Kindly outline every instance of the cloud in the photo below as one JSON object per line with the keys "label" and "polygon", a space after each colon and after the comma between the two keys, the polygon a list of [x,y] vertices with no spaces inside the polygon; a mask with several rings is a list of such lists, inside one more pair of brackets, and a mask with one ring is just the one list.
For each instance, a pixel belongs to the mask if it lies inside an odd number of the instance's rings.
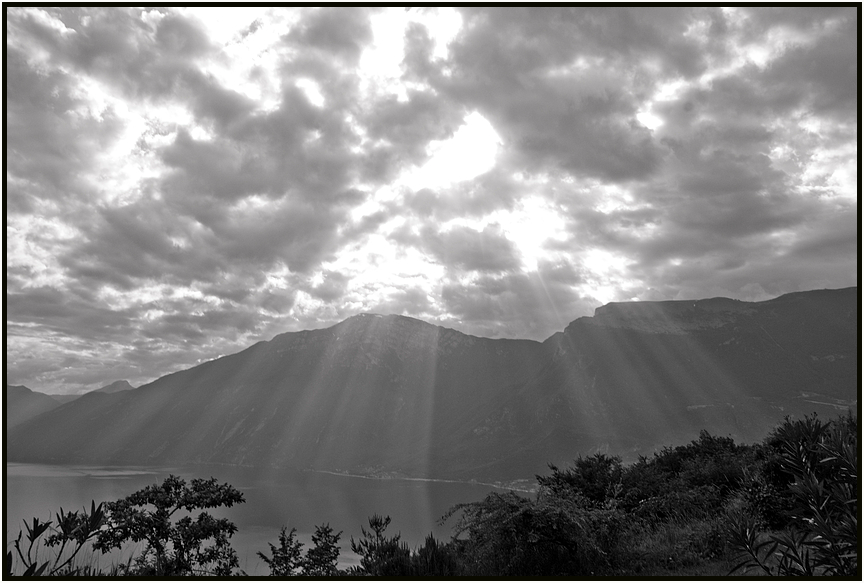
{"label": "cloud", "polygon": [[357,8],[321,8],[313,9],[299,25],[286,35],[285,40],[292,44],[317,49],[344,59],[350,63],[356,63],[363,48],[372,38],[367,12]]}
{"label": "cloud", "polygon": [[[858,258],[857,205],[857,11],[843,7],[731,8],[460,7],[457,16],[437,10],[294,8],[241,13],[233,20],[202,11],[149,8],[13,7],[7,13],[7,354],[10,378],[36,389],[81,390],[125,377],[135,385],[284,332],[333,324],[360,311],[403,313],[475,334],[543,339],[604,301],[725,296],[757,300],[805,288],[854,286]],[[461,157],[487,160],[476,177],[430,161],[456,141],[472,119],[486,125],[497,144],[487,151],[458,150]]]}
{"label": "cloud", "polygon": [[437,231],[427,225],[420,234],[420,245],[440,262],[446,266],[464,270],[473,270],[487,272],[499,272],[518,268],[520,263],[515,247],[497,227],[488,226],[480,232],[468,227],[455,227],[445,232]]}
{"label": "cloud", "polygon": [[573,292],[572,285],[580,281],[581,277],[572,265],[547,263],[540,265],[537,271],[529,274],[513,273],[502,275],[482,275],[469,283],[451,281],[444,284],[441,293],[441,299],[446,310],[459,325],[459,329],[478,335],[492,337],[512,337],[544,340],[557,331],[562,329],[561,318],[569,318],[563,314],[584,313],[593,313],[594,302]]}
{"label": "cloud", "polygon": [[12,210],[29,211],[28,196],[53,199],[59,196],[81,196],[85,187],[83,176],[90,170],[99,151],[117,135],[120,121],[110,109],[94,116],[87,108],[86,104],[77,94],[73,77],[61,71],[42,72],[28,65],[26,55],[15,47],[7,47],[6,58],[7,83],[13,83],[16,90],[7,96],[7,169],[13,181],[13,188],[9,201]]}
{"label": "cloud", "polygon": [[406,101],[400,101],[394,96],[384,98],[375,102],[363,119],[368,139],[379,141],[369,152],[364,175],[367,179],[382,181],[392,178],[406,165],[420,165],[428,159],[427,147],[430,141],[447,139],[452,136],[462,121],[463,111],[448,104],[429,91],[408,91]]}
{"label": "cloud", "polygon": [[332,270],[325,270],[322,274],[322,280],[320,284],[311,287],[307,289],[310,294],[326,302],[332,302],[342,297],[345,292],[347,284],[351,279],[346,275]]}

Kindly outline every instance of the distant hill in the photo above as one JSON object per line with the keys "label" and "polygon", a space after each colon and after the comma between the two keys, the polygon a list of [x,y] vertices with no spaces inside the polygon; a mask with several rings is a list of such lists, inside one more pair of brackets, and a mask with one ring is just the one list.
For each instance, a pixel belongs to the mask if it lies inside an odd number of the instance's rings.
{"label": "distant hill", "polygon": [[106,386],[100,388],[91,392],[110,393],[114,393],[134,389],[135,387],[130,384],[125,380],[118,380]]}
{"label": "distant hill", "polygon": [[[111,393],[134,389],[135,387],[130,384],[125,380],[119,380],[98,389],[89,392]],[[63,404],[76,400],[86,393],[81,393],[77,394],[49,394],[50,397]]]}
{"label": "distant hill", "polygon": [[58,407],[60,403],[47,395],[33,391],[25,386],[14,386],[6,385],[5,419],[7,431],[11,428],[40,414]]}
{"label": "distant hill", "polygon": [[799,415],[815,411],[828,416],[857,405],[858,288],[793,293],[766,302],[744,302],[720,298],[692,301],[613,303],[597,309],[594,317],[579,318],[544,342],[479,338],[403,316],[359,315],[327,329],[282,334],[245,350],[159,379],[136,390],[113,393],[93,392],[7,433],[9,461],[121,464],[214,463],[290,466],[376,475],[493,479],[528,477],[545,470],[547,462],[564,463],[579,455],[605,450],[631,459],[665,445],[696,439],[701,428],[744,441],[757,441],[786,414]]}
{"label": "distant hill", "polygon": [[63,404],[73,401],[81,397],[83,395],[80,393],[78,394],[49,394],[47,395],[58,402],[58,403]]}

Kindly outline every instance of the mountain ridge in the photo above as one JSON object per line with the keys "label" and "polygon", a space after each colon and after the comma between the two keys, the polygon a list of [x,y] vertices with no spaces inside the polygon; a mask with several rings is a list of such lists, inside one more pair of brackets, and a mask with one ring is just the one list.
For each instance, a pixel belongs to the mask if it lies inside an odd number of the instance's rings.
{"label": "mountain ridge", "polygon": [[244,465],[279,465],[376,475],[471,479],[522,478],[543,470],[547,462],[565,463],[577,455],[605,451],[633,456],[672,442],[690,440],[702,428],[743,439],[759,439],[782,415],[814,407],[826,413],[857,401],[857,287],[754,302],[725,299],[682,300],[625,307],[599,307],[594,316],[579,318],[544,341],[482,338],[401,315],[359,314],[327,328],[284,333],[235,353],[164,376],[137,389],[80,399],[26,422],[9,433],[9,457],[16,460],[103,463],[228,463]]}

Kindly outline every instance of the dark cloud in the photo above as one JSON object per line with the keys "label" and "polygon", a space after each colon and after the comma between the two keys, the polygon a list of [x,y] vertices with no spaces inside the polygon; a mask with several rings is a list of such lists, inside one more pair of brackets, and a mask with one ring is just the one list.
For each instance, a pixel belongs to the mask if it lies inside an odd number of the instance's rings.
{"label": "dark cloud", "polygon": [[429,141],[449,139],[461,124],[465,112],[459,108],[455,108],[428,91],[409,91],[407,101],[399,101],[395,96],[378,100],[362,119],[369,137],[381,143],[371,149],[364,164],[364,178],[376,181],[384,181],[394,177],[406,164],[420,165],[428,159],[427,148]]}
{"label": "dark cloud", "polygon": [[860,83],[856,61],[859,53],[856,47],[858,39],[858,27],[854,11],[840,12],[845,17],[836,28],[819,39],[814,46],[804,46],[792,48],[770,64],[765,72],[764,84],[771,93],[797,96],[796,105],[805,107],[809,112],[837,116],[852,116],[858,111],[858,94]]}
{"label": "dark cloud", "polygon": [[187,58],[200,56],[209,52],[213,48],[205,32],[192,21],[174,14],[169,14],[160,20],[155,33],[156,47],[162,53],[175,55],[180,58]]}
{"label": "dark cloud", "polygon": [[561,321],[570,318],[564,314],[583,313],[593,313],[593,303],[582,298],[572,289],[572,284],[579,281],[579,275],[571,265],[540,264],[535,273],[513,273],[502,275],[482,275],[470,284],[451,281],[444,284],[441,293],[441,299],[446,309],[459,323],[459,328],[474,334],[493,337],[513,337],[543,340],[562,328]]}
{"label": "dark cloud", "polygon": [[499,272],[518,268],[520,264],[516,248],[506,237],[498,227],[488,226],[482,231],[477,231],[468,227],[457,226],[445,232],[438,231],[433,227],[426,226],[420,233],[419,240],[420,247],[427,251],[444,265],[462,270],[473,270],[487,272]]}
{"label": "dark cloud", "polygon": [[493,169],[477,177],[473,180],[453,185],[445,189],[436,189],[422,188],[416,191],[407,192],[404,197],[404,202],[407,208],[420,217],[433,219],[439,222],[445,222],[454,218],[475,217],[479,218],[498,210],[512,210],[515,204],[522,196],[531,194],[531,190],[514,182],[511,170],[503,167]]}
{"label": "dark cloud", "polygon": [[345,292],[346,287],[350,279],[347,275],[335,271],[325,270],[322,275],[323,280],[319,285],[311,287],[308,291],[312,295],[326,302],[331,302],[342,297]]}
{"label": "dark cloud", "polygon": [[372,40],[372,35],[367,12],[361,9],[340,7],[342,8],[315,8],[285,37],[288,42],[302,46],[321,50],[331,55],[340,57],[351,63],[356,63],[365,44]]}
{"label": "dark cloud", "polygon": [[124,335],[136,321],[137,311],[133,309],[113,309],[98,302],[88,302],[72,297],[64,291],[49,287],[29,288],[18,293],[7,293],[6,297],[8,312],[7,321],[19,325],[28,323],[37,324],[55,333],[91,340],[102,341]]}
{"label": "dark cloud", "polygon": [[26,55],[13,47],[7,47],[5,65],[7,83],[15,86],[15,91],[8,93],[6,101],[6,161],[9,174],[28,183],[26,192],[14,188],[10,193],[10,202],[13,210],[24,204],[23,211],[28,203],[20,198],[26,195],[44,198],[52,198],[82,194],[81,176],[91,168],[96,154],[114,138],[120,128],[119,121],[112,110],[105,111],[98,117],[90,114],[82,100],[73,93],[73,78],[61,71],[42,72],[28,65]]}
{"label": "dark cloud", "polygon": [[436,311],[430,299],[428,290],[420,287],[408,287],[391,293],[387,296],[386,300],[380,302],[373,306],[371,311],[383,314],[398,314],[421,318],[427,318]]}
{"label": "dark cloud", "polygon": [[477,109],[492,122],[507,144],[512,166],[539,172],[548,169],[593,176],[617,182],[647,177],[657,169],[665,152],[635,119],[638,101],[652,88],[645,78],[658,78],[656,73],[646,75],[643,66],[670,66],[670,74],[696,76],[704,70],[699,46],[682,35],[692,18],[689,11],[676,9],[633,12],[621,9],[553,9],[509,8],[503,9],[464,10],[466,25],[463,33],[450,45],[451,56],[446,62],[432,63],[428,38],[418,26],[408,31],[405,64],[409,78],[423,79],[452,100]]}

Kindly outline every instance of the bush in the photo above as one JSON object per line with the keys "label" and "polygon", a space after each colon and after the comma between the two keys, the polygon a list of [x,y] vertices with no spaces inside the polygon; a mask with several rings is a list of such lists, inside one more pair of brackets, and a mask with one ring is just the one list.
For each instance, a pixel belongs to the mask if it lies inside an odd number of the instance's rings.
{"label": "bush", "polygon": [[[91,510],[89,515],[85,508],[80,512],[64,512],[62,508],[56,514],[56,527],[52,527],[52,521],[42,522],[37,518],[32,518],[32,526],[25,521],[24,525],[27,532],[27,545],[26,554],[22,549],[22,530],[14,542],[15,550],[24,568],[22,576],[90,576],[101,575],[92,568],[76,566],[73,561],[86,543],[98,535],[105,521],[102,503],[96,506],[95,501],[91,501]],[[53,560],[39,562],[38,551],[41,545],[53,548],[59,546]],[[14,576],[13,569],[13,557],[11,552],[7,552],[5,571],[7,578]],[[64,559],[64,553],[68,548],[73,551]],[[41,538],[50,531],[49,536]]]}
{"label": "bush", "polygon": [[464,574],[491,576],[541,576],[588,575],[610,566],[618,543],[622,524],[620,512],[614,508],[598,509],[586,506],[586,499],[577,492],[572,496],[561,490],[544,490],[535,501],[509,492],[503,494],[491,493],[481,502],[457,505],[446,515],[461,514],[454,528],[454,538],[466,534],[459,547]]}
{"label": "bush", "polygon": [[822,423],[815,414],[793,422],[789,418],[768,437],[767,444],[779,452],[781,468],[793,479],[786,490],[794,502],[789,513],[793,520],[791,528],[777,534],[762,533],[758,519],[742,512],[730,516],[728,534],[731,544],[740,552],[741,560],[732,571],[761,571],[770,575],[820,575],[853,576],[858,572],[858,478],[857,421],[849,415],[834,422]]}
{"label": "bush", "polygon": [[575,461],[574,467],[562,470],[551,464],[552,476],[536,476],[541,490],[545,490],[552,494],[574,490],[598,507],[603,506],[607,500],[616,496],[620,487],[622,473],[621,458],[598,453],[586,458],[579,457]]}

